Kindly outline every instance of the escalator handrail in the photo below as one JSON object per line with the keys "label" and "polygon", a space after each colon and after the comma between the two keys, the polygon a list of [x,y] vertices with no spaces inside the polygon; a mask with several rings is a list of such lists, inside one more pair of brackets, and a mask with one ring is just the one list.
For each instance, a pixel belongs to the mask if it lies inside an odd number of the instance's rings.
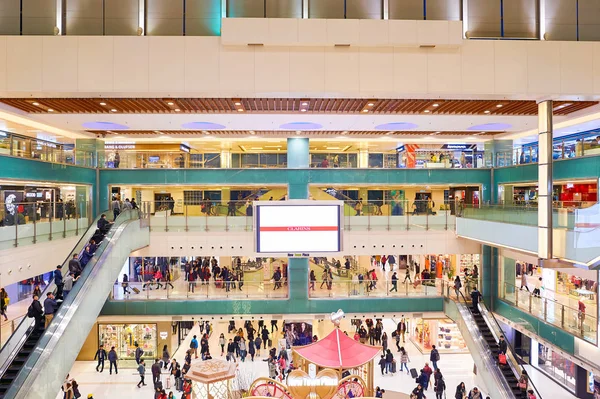
{"label": "escalator handrail", "polygon": [[36,345],[36,349],[31,354],[13,381],[5,397],[14,397],[20,388],[15,388],[15,383],[20,379],[22,384],[29,373],[34,369],[37,362],[42,354],[47,351],[46,347],[50,342],[53,337],[60,337],[61,333],[59,330],[61,326],[61,321],[65,319],[66,313],[74,309],[72,305],[91,274],[95,272],[97,263],[102,259],[103,255],[107,254],[106,250],[114,237],[121,227],[125,225],[130,221],[139,218],[141,214],[138,210],[125,210],[119,216],[101,243],[93,257],[86,266],[82,272],[78,281],[63,302],[56,313],[52,321],[43,333]]}
{"label": "escalator handrail", "polygon": [[[505,339],[507,346],[508,350],[515,361],[517,366],[511,368],[513,372],[517,372],[516,378],[519,380],[521,375],[523,371],[526,371],[522,366],[521,362],[517,356],[515,351],[511,344]],[[484,303],[480,301],[478,304],[481,311],[482,309],[489,320],[493,320],[498,331],[506,338],[507,335],[502,328],[493,314],[493,313],[488,310]],[[539,395],[539,391],[528,374],[528,389],[533,389],[537,397],[542,397]],[[460,295],[471,312],[472,312],[472,308],[468,306],[468,302],[466,298],[463,293],[459,291]]]}
{"label": "escalator handrail", "polygon": [[[4,375],[14,358],[18,353],[32,331],[35,319],[24,317],[7,341],[0,350],[0,376]],[[96,225],[102,214],[102,213],[95,218],[93,222],[82,235],[77,243],[74,247],[76,251],[70,251],[66,259],[62,264],[62,268],[63,278],[68,272],[68,263],[72,258],[72,253],[80,253],[97,229]],[[42,303],[48,292],[55,292],[56,286],[52,278],[42,292],[39,298]],[[104,212],[108,215],[108,211]],[[76,250],[81,247],[79,251]]]}

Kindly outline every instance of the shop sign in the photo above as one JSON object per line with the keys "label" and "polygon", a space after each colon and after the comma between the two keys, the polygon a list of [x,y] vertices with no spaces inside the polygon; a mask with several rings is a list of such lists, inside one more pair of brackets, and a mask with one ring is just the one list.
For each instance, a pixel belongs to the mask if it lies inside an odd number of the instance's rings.
{"label": "shop sign", "polygon": [[405,145],[401,145],[397,147],[396,150],[398,152],[404,152],[406,150]]}
{"label": "shop sign", "polygon": [[106,149],[123,150],[132,149],[136,149],[135,142],[116,142],[106,141],[104,147]]}
{"label": "shop sign", "polygon": [[180,144],[180,150],[184,152],[189,153],[190,151],[190,147],[184,144]]}
{"label": "shop sign", "polygon": [[472,145],[468,144],[444,144],[442,147],[442,149],[454,150],[462,150],[471,149],[472,147]]}
{"label": "shop sign", "polygon": [[168,332],[164,331],[161,331],[159,334],[161,339],[163,340],[167,339],[168,335]]}
{"label": "shop sign", "polygon": [[36,145],[39,147],[46,147],[53,148],[57,148],[57,145],[53,143],[49,142],[41,141],[37,140],[39,141],[36,141]]}

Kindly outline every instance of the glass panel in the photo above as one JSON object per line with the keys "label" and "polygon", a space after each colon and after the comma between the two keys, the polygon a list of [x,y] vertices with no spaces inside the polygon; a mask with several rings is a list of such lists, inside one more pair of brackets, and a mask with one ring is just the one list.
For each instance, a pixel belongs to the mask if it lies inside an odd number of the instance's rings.
{"label": "glass panel", "polygon": [[103,35],[103,0],[66,0],[66,34],[71,35]]}
{"label": "glass panel", "polygon": [[302,0],[266,0],[266,18],[302,18]]}
{"label": "glass panel", "polygon": [[419,20],[424,19],[424,0],[389,0],[389,19]]}
{"label": "glass panel", "polygon": [[133,35],[137,35],[137,31],[139,24],[139,0],[104,0],[105,8],[104,7],[105,27],[105,35],[114,35],[118,36]]}
{"label": "glass panel", "polygon": [[147,30],[146,34],[152,36],[179,36],[183,35],[183,1],[163,0],[146,0],[146,8],[147,20],[146,22]]}
{"label": "glass panel", "polygon": [[20,0],[2,0],[0,3],[0,35],[20,35]]}
{"label": "glass panel", "polygon": [[539,13],[538,8],[538,0],[503,0],[504,14],[504,37],[527,38],[536,38],[539,36],[538,27],[538,17]]}
{"label": "glass panel", "polygon": [[42,0],[22,0],[22,16],[23,14],[22,25],[23,35],[53,35],[56,22],[56,1]]}
{"label": "glass panel", "polygon": [[426,0],[426,14],[427,20],[436,20],[457,21],[461,21],[461,0]]}
{"label": "glass panel", "polygon": [[339,19],[344,19],[344,4],[345,0],[321,0],[319,1],[313,1],[309,2],[309,18],[316,18]]}
{"label": "glass panel", "polygon": [[469,29],[468,33],[469,37],[500,37],[501,11],[501,2],[497,0],[479,0],[474,2],[469,2],[468,13],[468,25]]}
{"label": "glass panel", "polygon": [[265,18],[265,4],[264,0],[227,0],[227,18]]}
{"label": "glass panel", "polygon": [[346,0],[346,17],[349,19],[383,19],[383,5],[381,1],[365,0]]}
{"label": "glass panel", "polygon": [[545,33],[546,40],[568,40],[572,41],[577,40],[577,0],[545,0],[545,14],[546,18],[545,23],[546,35]]}
{"label": "glass panel", "polygon": [[216,36],[221,34],[221,0],[186,0],[186,6],[185,23],[186,36]]}

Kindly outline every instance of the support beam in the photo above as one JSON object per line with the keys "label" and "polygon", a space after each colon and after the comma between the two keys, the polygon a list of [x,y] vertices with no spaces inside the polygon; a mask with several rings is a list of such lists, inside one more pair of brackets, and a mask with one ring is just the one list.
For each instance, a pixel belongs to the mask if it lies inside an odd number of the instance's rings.
{"label": "support beam", "polygon": [[553,246],[552,237],[553,227],[552,208],[553,180],[552,169],[553,163],[552,150],[553,128],[553,100],[547,100],[538,103],[538,140],[539,144],[538,155],[538,255],[539,259],[551,259],[553,255]]}

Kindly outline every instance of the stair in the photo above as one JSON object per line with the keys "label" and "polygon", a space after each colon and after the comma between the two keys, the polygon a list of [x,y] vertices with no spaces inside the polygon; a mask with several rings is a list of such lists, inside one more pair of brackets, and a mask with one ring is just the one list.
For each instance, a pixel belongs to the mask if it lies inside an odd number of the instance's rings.
{"label": "stair", "polygon": [[35,349],[38,341],[42,335],[44,330],[42,329],[32,329],[29,335],[17,355],[0,379],[0,399],[4,398],[13,381],[17,376],[19,372],[24,365],[30,355]]}
{"label": "stair", "polygon": [[[499,352],[499,347],[491,331],[482,315],[479,313],[475,313],[471,312],[483,339],[485,340],[494,358],[497,359]],[[521,392],[518,386],[518,380],[513,371],[508,365],[501,367],[502,373],[510,388],[513,393],[515,398],[521,398]]]}

